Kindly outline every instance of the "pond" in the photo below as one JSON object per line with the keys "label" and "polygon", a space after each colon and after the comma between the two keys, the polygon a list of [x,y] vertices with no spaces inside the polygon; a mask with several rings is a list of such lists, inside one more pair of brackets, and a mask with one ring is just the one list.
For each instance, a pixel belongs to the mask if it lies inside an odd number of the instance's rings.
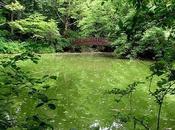
{"label": "pond", "polygon": [[[116,103],[115,96],[105,93],[113,88],[125,88],[129,84],[135,81],[145,81],[145,77],[149,75],[149,65],[152,63],[148,61],[132,60],[122,60],[111,57],[96,56],[90,55],[42,55],[40,62],[36,65],[27,62],[21,65],[25,69],[31,72],[33,75],[38,76],[45,75],[45,74],[58,76],[57,82],[50,82],[52,88],[47,91],[48,95],[57,99],[57,109],[53,111],[48,111],[42,112],[52,118],[51,123],[55,126],[56,130],[67,130],[72,129],[85,130],[90,128],[90,126],[97,122],[104,127],[108,127],[112,125],[116,120],[118,115],[115,113],[122,112],[128,112],[129,110],[128,106],[129,102],[126,98],[120,103]],[[133,96],[134,101],[134,110],[137,116],[140,117],[143,115],[149,118],[149,123],[154,129],[156,122],[156,113],[157,109],[156,105],[153,100],[149,96],[147,92],[147,83],[140,85],[138,89]],[[173,98],[170,98],[165,104],[162,116],[162,128],[174,128],[175,111],[172,109],[175,104]],[[22,105],[21,113],[23,113],[23,117],[27,113],[31,113],[34,111],[30,109],[30,103],[28,104]],[[131,128],[133,125],[132,123],[127,125],[123,124],[123,127]],[[142,130],[142,127],[138,127],[138,130]],[[36,110],[39,112],[41,110]]]}

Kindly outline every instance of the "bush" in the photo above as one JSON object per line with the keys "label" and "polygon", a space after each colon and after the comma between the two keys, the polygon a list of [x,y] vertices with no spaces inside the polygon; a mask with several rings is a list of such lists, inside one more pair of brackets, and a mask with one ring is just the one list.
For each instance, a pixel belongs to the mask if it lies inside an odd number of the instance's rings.
{"label": "bush", "polygon": [[5,30],[0,30],[0,38],[3,37],[7,37],[9,34],[9,32]]}
{"label": "bush", "polygon": [[20,42],[16,41],[6,41],[6,40],[1,38],[0,41],[0,53],[3,53],[12,54],[25,52],[25,48],[24,47]]}
{"label": "bush", "polygon": [[126,51],[128,47],[127,40],[127,35],[123,33],[123,34],[120,35],[118,39],[114,41],[112,45],[116,47],[115,52],[118,56],[121,56],[127,53]]}
{"label": "bush", "polygon": [[55,51],[54,47],[53,47],[50,45],[46,43],[44,44],[40,42],[28,41],[24,43],[25,49],[28,50],[32,51],[33,52],[41,54],[44,53],[54,53]]}
{"label": "bush", "polygon": [[0,40],[0,53],[7,54],[13,54],[22,53],[26,51],[26,50],[41,54],[44,53],[54,53],[55,51],[54,47],[51,46],[51,45],[44,43],[46,44],[44,44],[40,42],[29,41],[25,42],[15,41],[8,41],[2,38]]}
{"label": "bush", "polygon": [[64,49],[67,48],[71,46],[71,42],[70,39],[62,38],[61,38],[55,43],[54,47],[56,52],[64,52]]}
{"label": "bush", "polygon": [[151,28],[146,30],[143,35],[142,39],[140,41],[140,47],[138,51],[140,52],[138,53],[151,52],[157,57],[157,56],[161,57],[165,46],[166,46],[167,43],[168,45],[168,38],[170,35],[170,31],[166,31],[162,28],[157,27],[153,27]]}
{"label": "bush", "polygon": [[162,54],[165,46],[168,44],[169,44],[168,41],[170,34],[171,33],[170,30],[166,30],[160,27],[152,26],[154,27],[151,27],[142,32],[140,31],[136,32],[138,33],[134,35],[132,40],[128,40],[127,35],[124,33],[122,33],[119,37],[113,44],[115,47],[116,45],[116,49],[115,51],[118,56],[130,58],[136,58],[140,57],[145,58],[150,58],[161,57]]}

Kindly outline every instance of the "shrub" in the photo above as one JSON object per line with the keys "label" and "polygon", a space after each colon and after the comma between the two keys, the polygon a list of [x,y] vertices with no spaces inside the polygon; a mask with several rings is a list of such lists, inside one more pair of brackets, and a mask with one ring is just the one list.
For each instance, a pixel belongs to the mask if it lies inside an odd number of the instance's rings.
{"label": "shrub", "polygon": [[28,41],[24,43],[25,49],[28,50],[32,51],[33,52],[42,54],[43,53],[54,53],[55,51],[54,47],[53,47],[50,45],[46,43],[44,44],[41,42]]}
{"label": "shrub", "polygon": [[6,40],[1,38],[0,41],[0,53],[6,53],[10,54],[21,53],[25,51],[25,50],[24,46],[19,42],[17,41],[6,41]]}
{"label": "shrub", "polygon": [[161,56],[162,54],[162,50],[163,52],[164,47],[167,43],[168,37],[170,36],[170,32],[169,31],[165,31],[163,28],[155,27],[151,27],[153,28],[148,29],[145,31],[141,40],[140,43],[139,53],[150,52],[152,52],[157,58],[157,56]]}
{"label": "shrub", "polygon": [[120,35],[118,39],[113,42],[112,45],[116,46],[115,53],[120,56],[121,56],[127,53],[126,51],[128,46],[127,41],[127,35],[123,33],[123,34]]}
{"label": "shrub", "polygon": [[63,38],[61,38],[56,42],[54,47],[56,52],[64,52],[64,49],[70,47],[71,45],[71,40],[69,39]]}
{"label": "shrub", "polygon": [[119,38],[112,44],[116,46],[116,51],[115,49],[116,54],[123,57],[131,58],[135,57],[134,58],[140,57],[149,58],[161,57],[163,50],[166,45],[166,44],[170,44],[168,41],[171,32],[170,30],[166,30],[160,27],[152,26],[154,27],[151,27],[142,32],[140,31],[139,31],[132,37],[136,40],[131,39],[134,41],[128,40],[127,34],[123,33],[119,36]]}

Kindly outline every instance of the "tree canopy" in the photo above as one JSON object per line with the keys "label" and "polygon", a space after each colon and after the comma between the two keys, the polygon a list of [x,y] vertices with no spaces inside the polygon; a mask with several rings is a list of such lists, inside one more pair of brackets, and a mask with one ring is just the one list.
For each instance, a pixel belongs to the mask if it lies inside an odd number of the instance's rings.
{"label": "tree canopy", "polygon": [[[174,0],[168,0],[164,1],[156,0],[120,0],[116,1],[112,0],[43,0],[31,0],[30,2],[25,0],[6,0],[1,2],[1,5],[3,5],[0,10],[1,35],[6,34],[6,38],[9,38],[13,40],[19,40],[26,41],[30,38],[33,37],[37,38],[37,41],[45,39],[48,42],[57,45],[65,47],[65,41],[67,45],[72,46],[72,40],[79,38],[98,37],[102,37],[110,40],[112,44],[111,47],[115,48],[115,52],[119,55],[123,57],[146,57],[153,58],[158,54],[155,50],[159,44],[161,44],[162,40],[155,38],[157,35],[165,33],[166,37],[162,35],[158,37],[165,38],[164,41],[166,41],[167,37],[172,38],[174,37],[174,6],[175,8]],[[148,43],[149,41],[153,41],[153,43]],[[9,33],[6,32],[8,29]]]}

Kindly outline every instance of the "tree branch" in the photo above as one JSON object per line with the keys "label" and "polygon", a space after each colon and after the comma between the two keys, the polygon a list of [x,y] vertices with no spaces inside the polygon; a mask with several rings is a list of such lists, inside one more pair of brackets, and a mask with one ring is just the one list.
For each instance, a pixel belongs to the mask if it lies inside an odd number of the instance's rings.
{"label": "tree branch", "polygon": [[61,21],[62,22],[64,23],[64,21],[61,17],[57,11],[56,13],[57,15]]}
{"label": "tree branch", "polygon": [[0,2],[0,7],[4,7],[6,4],[2,2]]}
{"label": "tree branch", "polygon": [[69,24],[68,26],[74,25],[75,24],[79,22],[77,21],[74,22]]}

